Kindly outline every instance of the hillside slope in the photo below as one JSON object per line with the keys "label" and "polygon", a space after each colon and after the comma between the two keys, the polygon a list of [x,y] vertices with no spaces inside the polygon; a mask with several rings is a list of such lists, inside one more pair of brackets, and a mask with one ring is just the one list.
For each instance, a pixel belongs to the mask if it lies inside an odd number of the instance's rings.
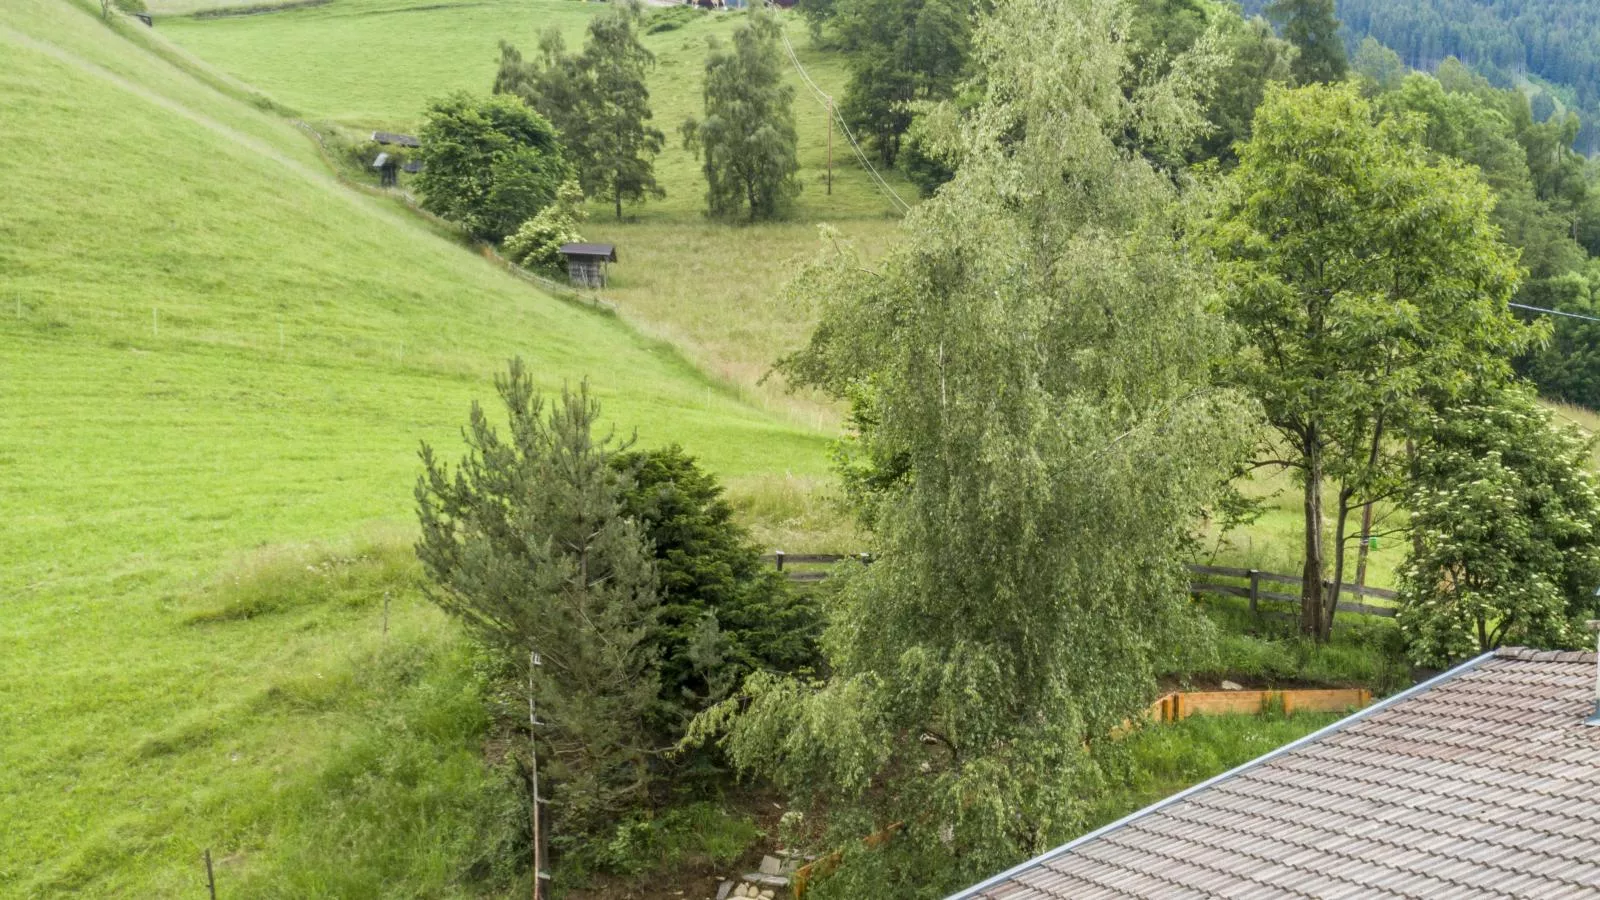
{"label": "hillside slope", "polygon": [[[531,56],[544,28],[559,27],[569,49],[581,46],[587,23],[604,5],[563,0],[334,0],[326,3],[259,15],[215,18],[164,17],[157,29],[200,57],[261,90],[306,118],[352,126],[414,128],[429,100],[453,90],[489,91],[498,61],[498,41],[509,40]],[[658,60],[648,80],[655,123],[669,138],[656,170],[667,199],[628,207],[627,213],[647,221],[698,215],[704,210],[704,183],[694,156],[682,148],[677,129],[688,116],[703,116],[702,90],[707,39],[728,40],[740,14],[651,8],[642,40]],[[794,105],[803,191],[797,201],[797,218],[882,218],[894,208],[851,159],[843,134],[834,133],[835,185],[830,195],[824,185],[829,139],[825,111],[786,60],[786,80],[796,90]],[[835,97],[842,95],[847,75],[841,55],[812,49],[802,21],[786,13],[786,27],[801,62],[816,83]],[[915,192],[892,171],[888,176],[908,202]]]}
{"label": "hillside slope", "polygon": [[[343,614],[276,620],[271,615],[203,629],[190,621],[262,559],[299,559],[292,543],[349,538],[387,522],[403,536],[420,438],[452,451],[470,401],[491,396],[490,376],[514,353],[526,357],[546,387],[590,376],[611,420],[655,443],[679,439],[725,476],[820,472],[826,464],[822,436],[771,419],[710,384],[668,347],[633,334],[614,318],[543,296],[380,201],[339,186],[321,167],[312,144],[287,123],[219,93],[149,51],[164,39],[122,22],[112,27],[68,0],[9,0],[0,11],[0,132],[14,137],[0,156],[0,533],[0,832],[0,896],[38,896],[67,891],[126,896],[193,894],[199,850],[207,846],[263,847],[268,794],[311,766],[337,729],[314,717],[244,715],[287,682],[341,672],[375,629],[375,613]],[[396,630],[425,635],[439,625],[426,609],[396,610]]]}

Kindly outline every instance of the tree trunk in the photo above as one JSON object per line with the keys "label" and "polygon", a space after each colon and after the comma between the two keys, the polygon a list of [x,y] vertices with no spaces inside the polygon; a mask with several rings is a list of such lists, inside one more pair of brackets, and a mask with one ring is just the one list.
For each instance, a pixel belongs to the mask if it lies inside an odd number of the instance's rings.
{"label": "tree trunk", "polygon": [[1319,628],[1318,639],[1324,643],[1330,640],[1340,595],[1342,592],[1346,551],[1346,531],[1349,512],[1350,493],[1348,489],[1341,489],[1339,496],[1336,525],[1334,571],[1331,591],[1324,598],[1324,615]]}
{"label": "tree trunk", "polygon": [[1360,535],[1355,583],[1358,589],[1366,587],[1366,572],[1370,545],[1373,514],[1373,502],[1367,502],[1363,507],[1362,525]]}
{"label": "tree trunk", "polygon": [[1323,523],[1322,496],[1322,463],[1316,434],[1312,431],[1305,442],[1304,545],[1304,558],[1300,626],[1303,634],[1320,637],[1323,614],[1323,583],[1324,557],[1322,537]]}

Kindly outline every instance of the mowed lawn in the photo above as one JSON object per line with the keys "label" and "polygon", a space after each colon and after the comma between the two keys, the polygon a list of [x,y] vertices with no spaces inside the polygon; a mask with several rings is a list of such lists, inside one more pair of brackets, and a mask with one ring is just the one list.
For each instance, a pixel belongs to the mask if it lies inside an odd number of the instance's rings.
{"label": "mowed lawn", "polygon": [[[349,671],[378,635],[376,612],[257,619],[201,626],[190,619],[263,559],[314,562],[375,534],[386,548],[405,543],[418,441],[434,441],[453,459],[469,403],[492,398],[492,377],[513,354],[525,357],[548,389],[589,377],[611,423],[651,444],[680,441],[718,473],[752,483],[824,473],[826,434],[762,413],[693,368],[674,349],[604,314],[539,294],[389,206],[337,185],[293,126],[215,91],[152,54],[162,35],[102,24],[86,2],[11,0],[0,9],[0,132],[14,137],[0,156],[0,889],[0,896],[175,896],[199,891],[198,852],[210,846],[248,868],[270,851],[271,793],[304,779],[340,732],[324,706],[309,712],[261,707],[261,698]],[[421,640],[444,627],[438,615],[413,603],[395,609],[395,632]]]}

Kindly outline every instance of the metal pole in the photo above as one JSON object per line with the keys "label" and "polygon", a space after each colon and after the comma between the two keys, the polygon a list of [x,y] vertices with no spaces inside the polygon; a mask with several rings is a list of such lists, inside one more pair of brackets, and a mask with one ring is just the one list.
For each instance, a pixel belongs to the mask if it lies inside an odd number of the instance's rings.
{"label": "metal pole", "polygon": [[211,855],[209,848],[204,850],[204,859],[206,870],[210,900],[216,900],[216,894],[213,869]]}
{"label": "metal pole", "polygon": [[535,729],[538,723],[536,718],[534,692],[534,671],[541,663],[538,653],[530,650],[529,691],[530,742],[531,774],[533,799],[532,805],[533,855],[534,856],[532,900],[544,900],[543,882],[544,878],[542,833],[536,734]]}

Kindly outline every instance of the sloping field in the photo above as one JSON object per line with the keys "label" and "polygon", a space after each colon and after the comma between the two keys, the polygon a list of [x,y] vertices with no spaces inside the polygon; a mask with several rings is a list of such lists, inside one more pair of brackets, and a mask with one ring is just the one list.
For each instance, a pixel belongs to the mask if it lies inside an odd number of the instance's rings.
{"label": "sloping field", "polygon": [[[260,15],[210,18],[164,17],[157,28],[200,57],[261,90],[306,118],[369,127],[410,128],[417,123],[428,100],[454,90],[489,91],[498,61],[498,41],[508,40],[532,57],[543,29],[559,26],[569,49],[580,48],[588,18],[604,9],[604,4],[557,0],[334,0]],[[708,38],[728,41],[739,14],[651,8],[642,40],[658,59],[649,81],[655,124],[667,135],[667,146],[657,163],[657,175],[668,199],[629,207],[627,213],[645,220],[698,215],[704,208],[704,183],[694,157],[682,148],[678,128],[688,116],[702,116],[704,63]],[[796,90],[794,105],[804,188],[795,211],[799,219],[883,218],[894,207],[854,162],[842,134],[834,133],[835,182],[831,196],[825,190],[828,132],[825,110],[785,59],[788,81]],[[836,100],[842,97],[847,77],[841,56],[813,48],[801,19],[785,13],[786,29],[809,76]],[[908,202],[915,191],[891,171],[886,175]]]}
{"label": "sloping field", "polygon": [[[618,223],[605,203],[594,203],[584,236],[617,244],[621,260],[605,299],[645,332],[670,341],[704,370],[751,402],[806,425],[836,423],[836,410],[811,395],[791,396],[775,381],[759,382],[777,358],[798,348],[812,330],[813,311],[779,297],[794,260],[818,251],[817,222],[828,222],[870,254],[881,252],[898,233],[893,204],[854,159],[842,133],[832,134],[833,187],[825,186],[830,141],[826,111],[786,59],[786,78],[796,91],[794,105],[803,188],[789,221],[758,226],[714,222],[704,218],[704,181],[699,162],[682,147],[678,129],[685,118],[702,115],[703,70],[708,38],[727,42],[741,14],[649,7],[642,39],[658,59],[649,81],[655,123],[668,137],[655,169],[667,198],[624,207],[628,222]],[[503,38],[531,55],[544,28],[558,26],[570,50],[581,46],[586,23],[605,6],[571,0],[330,0],[254,15],[198,18],[170,15],[158,19],[155,31],[317,125],[356,137],[374,128],[415,129],[428,100],[454,90],[489,91]],[[848,80],[844,60],[838,52],[815,48],[801,19],[785,12],[785,26],[800,61],[820,89],[839,99]],[[916,190],[892,170],[882,174],[906,202],[916,202]],[[211,0],[165,0],[155,8],[188,11]]]}
{"label": "sloping field", "polygon": [[[667,346],[641,337],[611,317],[539,294],[380,201],[338,186],[321,167],[310,142],[287,123],[216,91],[150,52],[164,39],[123,23],[112,27],[68,0],[7,0],[0,15],[0,182],[0,646],[0,895],[172,896],[203,890],[198,853],[216,846],[228,872],[271,863],[273,795],[302,781],[344,729],[331,710],[359,694],[350,680],[378,644],[376,603],[361,572],[407,567],[351,536],[384,531],[390,551],[403,536],[421,438],[453,451],[469,402],[492,395],[490,378],[512,354],[526,357],[547,387],[589,376],[612,421],[654,443],[678,439],[724,476],[816,474],[825,468],[823,436],[769,418],[712,385]],[[306,579],[334,578],[367,606],[261,615],[239,596],[261,572],[314,600]],[[395,640],[431,648],[440,621],[427,609],[408,604],[395,610]],[[311,704],[275,701],[323,684],[343,687]],[[209,625],[199,613],[221,604],[237,613]],[[326,541],[339,552],[300,548],[307,541]]]}

